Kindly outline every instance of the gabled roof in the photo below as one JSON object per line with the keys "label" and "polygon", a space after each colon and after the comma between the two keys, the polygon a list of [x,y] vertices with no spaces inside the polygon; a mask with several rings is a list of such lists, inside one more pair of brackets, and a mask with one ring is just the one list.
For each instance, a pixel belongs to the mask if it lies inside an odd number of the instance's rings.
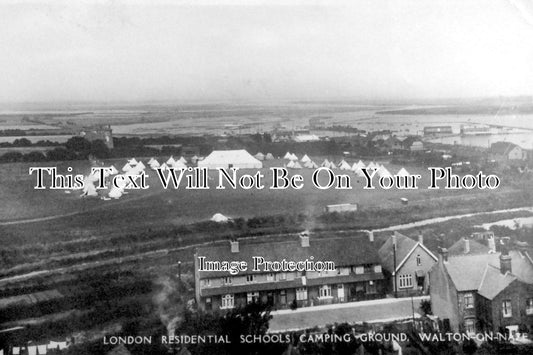
{"label": "gabled roof", "polygon": [[480,295],[490,300],[491,300],[495,297],[517,279],[514,275],[507,273],[505,275],[501,273],[499,268],[491,265],[487,265],[484,272],[478,291]]}
{"label": "gabled roof", "polygon": [[515,144],[510,142],[506,142],[500,141],[501,142],[496,142],[492,144],[491,143],[490,151],[495,154],[505,155],[509,153],[510,151],[516,147],[519,147]]}
{"label": "gabled roof", "polygon": [[[449,257],[448,262],[444,264],[447,271],[453,283],[458,291],[467,291],[478,290],[482,284],[487,266],[494,268],[499,272],[500,268],[500,253],[495,253],[491,254],[483,254],[471,255],[471,254]],[[511,260],[512,276],[525,283],[533,284],[533,266],[526,257],[522,256],[518,251],[511,250],[509,253]]]}
{"label": "gabled roof", "polygon": [[[466,255],[483,254],[488,254],[490,248],[472,239],[469,239],[469,247],[470,251]],[[450,256],[459,255],[465,255],[465,245],[465,240],[461,238],[451,246],[448,250]]]}
{"label": "gabled roof", "polygon": [[[315,261],[333,261],[336,267],[369,264],[380,264],[380,259],[375,244],[369,241],[367,235],[362,235],[347,237],[323,238],[315,238],[311,235],[309,242],[309,247],[302,247],[299,237],[284,242],[263,242],[239,241],[239,252],[232,254],[229,242],[221,244],[199,247],[197,251],[197,256],[205,256],[207,261],[246,261],[249,267],[247,271],[238,274],[252,274],[253,256],[260,256],[269,261],[281,261],[285,259],[289,261],[303,261],[313,256]],[[220,277],[227,276],[229,272],[211,271],[200,272],[200,278]]]}
{"label": "gabled roof", "polygon": [[396,268],[394,268],[394,259],[393,240],[392,236],[387,239],[378,252],[380,257],[383,268],[392,273],[393,273],[400,269],[417,247],[419,246],[423,249],[436,261],[438,260],[436,256],[428,250],[425,246],[402,234],[395,231],[396,239]]}

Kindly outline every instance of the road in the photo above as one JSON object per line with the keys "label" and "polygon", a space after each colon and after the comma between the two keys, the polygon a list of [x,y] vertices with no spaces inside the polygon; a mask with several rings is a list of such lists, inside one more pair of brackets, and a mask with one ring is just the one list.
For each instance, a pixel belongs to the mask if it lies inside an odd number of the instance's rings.
{"label": "road", "polygon": [[351,324],[361,322],[367,322],[367,323],[408,319],[413,318],[413,304],[414,306],[414,317],[421,317],[418,310],[422,300],[429,300],[429,296],[422,296],[420,297],[414,297],[412,304],[411,298],[401,298],[397,299],[391,298],[377,300],[346,303],[322,306],[307,307],[294,310],[285,310],[275,311],[271,313],[273,317],[270,322],[269,331],[274,333],[278,332],[307,329],[317,326],[322,327],[330,324],[347,322]]}

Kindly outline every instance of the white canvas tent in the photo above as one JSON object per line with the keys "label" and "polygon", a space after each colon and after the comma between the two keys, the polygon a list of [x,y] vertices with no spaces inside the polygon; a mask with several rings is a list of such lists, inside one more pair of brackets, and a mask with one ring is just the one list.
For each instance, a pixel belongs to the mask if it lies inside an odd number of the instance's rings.
{"label": "white canvas tent", "polygon": [[151,165],[155,160],[152,156],[148,162],[148,165]]}
{"label": "white canvas tent", "polygon": [[309,162],[311,160],[306,153],[301,159],[300,161],[304,163]]}
{"label": "white canvas tent", "polygon": [[351,170],[351,166],[345,161],[344,160],[340,162],[339,169],[341,170]]}
{"label": "white canvas tent", "polygon": [[134,158],[132,158],[128,160],[128,164],[132,165],[130,166],[136,165],[138,164],[137,160]]}
{"label": "white canvas tent", "polygon": [[187,168],[187,165],[180,160],[177,160],[173,165],[172,167],[176,169]]}
{"label": "white canvas tent", "polygon": [[403,167],[398,171],[399,172],[395,175],[400,176],[408,176],[410,175],[407,170]]}
{"label": "white canvas tent", "polygon": [[288,159],[293,160],[297,161],[298,159],[298,158],[295,154],[291,154],[290,158]]}
{"label": "white canvas tent", "polygon": [[166,162],[166,163],[168,166],[172,166],[174,165],[176,161],[174,159],[172,155]]}
{"label": "white canvas tent", "polygon": [[377,173],[379,177],[392,176],[392,175],[385,166],[381,165]]}
{"label": "white canvas tent", "polygon": [[329,167],[330,165],[330,163],[328,159],[326,158],[321,165],[321,167]]}
{"label": "white canvas tent", "polygon": [[177,160],[179,161],[183,164],[187,164],[187,160],[182,156]]}
{"label": "white canvas tent", "polygon": [[291,160],[290,159],[292,158],[292,154],[289,152],[288,152],[284,155],[283,159]]}
{"label": "white canvas tent", "polygon": [[246,169],[258,169],[263,167],[262,162],[257,159],[245,150],[215,150],[203,160],[198,162],[198,167],[205,167],[209,169],[226,168],[232,167]]}
{"label": "white canvas tent", "polygon": [[265,157],[263,153],[259,152],[254,156],[254,157],[259,160],[261,161],[265,160]]}
{"label": "white canvas tent", "polygon": [[127,172],[131,170],[132,168],[132,166],[128,163],[126,163],[122,168],[121,170],[125,172]]}
{"label": "white canvas tent", "polygon": [[298,161],[292,161],[290,162],[294,162],[293,167],[291,168],[296,169],[302,169],[302,167]]}
{"label": "white canvas tent", "polygon": [[160,167],[160,165],[158,161],[154,159],[150,164],[149,164],[152,169],[155,170],[159,167]]}
{"label": "white canvas tent", "polygon": [[83,191],[81,196],[98,196],[98,194],[95,186],[92,181],[86,181],[84,184],[84,186]]}
{"label": "white canvas tent", "polygon": [[115,175],[119,173],[119,172],[115,167],[113,164],[110,168],[111,169],[110,171],[110,175]]}
{"label": "white canvas tent", "polygon": [[123,189],[113,186],[109,192],[108,195],[108,197],[116,199],[119,199],[123,194]]}
{"label": "white canvas tent", "polygon": [[265,160],[273,160],[275,159],[273,155],[271,153],[267,153],[266,157],[265,155]]}
{"label": "white canvas tent", "polygon": [[221,223],[225,223],[229,221],[231,219],[227,217],[220,213],[215,213],[210,220],[214,222]]}
{"label": "white canvas tent", "polygon": [[286,166],[288,168],[294,168],[295,163],[292,159]]}

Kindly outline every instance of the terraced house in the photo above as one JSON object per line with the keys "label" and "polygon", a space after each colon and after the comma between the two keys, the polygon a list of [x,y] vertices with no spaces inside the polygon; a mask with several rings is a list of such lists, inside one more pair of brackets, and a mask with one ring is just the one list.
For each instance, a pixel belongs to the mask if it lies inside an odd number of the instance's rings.
{"label": "terraced house", "polygon": [[[267,303],[278,309],[287,308],[296,305],[300,307],[372,299],[384,297],[384,278],[376,247],[372,236],[357,236],[337,238],[311,238],[304,233],[292,240],[277,242],[245,242],[233,241],[229,243],[198,248],[195,254],[195,289],[198,308],[206,311],[231,309],[256,301]],[[263,264],[258,271],[253,271],[254,259],[257,263],[257,256],[267,261],[289,261],[300,262],[307,261],[319,269],[322,263],[333,262],[334,268],[330,271],[274,271]],[[228,271],[207,271],[202,266],[206,260],[213,261],[245,262],[248,267],[245,271],[240,271],[233,275]]]}

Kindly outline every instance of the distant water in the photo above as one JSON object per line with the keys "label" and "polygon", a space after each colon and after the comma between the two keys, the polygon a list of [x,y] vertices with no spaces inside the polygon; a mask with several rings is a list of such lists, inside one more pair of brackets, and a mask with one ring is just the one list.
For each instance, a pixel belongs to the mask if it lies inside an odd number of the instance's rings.
{"label": "distant water", "polygon": [[493,143],[501,141],[510,142],[516,144],[525,149],[533,149],[533,131],[529,132],[506,134],[497,134],[470,136],[459,136],[461,135],[439,138],[430,140],[431,142],[449,144],[456,144],[469,146],[482,147],[488,148]]}

